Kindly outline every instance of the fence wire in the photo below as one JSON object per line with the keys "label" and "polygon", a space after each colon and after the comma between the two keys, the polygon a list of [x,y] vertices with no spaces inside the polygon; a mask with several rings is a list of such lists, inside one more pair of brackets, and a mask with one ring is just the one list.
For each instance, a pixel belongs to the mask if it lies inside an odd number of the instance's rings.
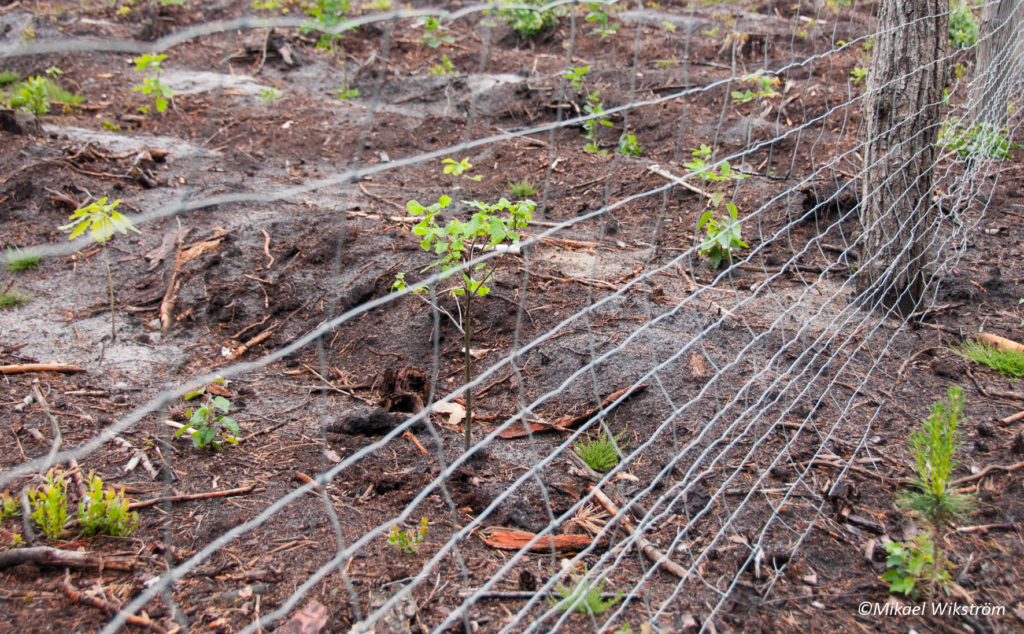
{"label": "fence wire", "polygon": [[[863,84],[846,80],[849,53],[875,41],[878,31],[839,40],[865,21],[863,6],[830,8],[828,3],[798,3],[788,37],[763,33],[723,32],[725,64],[695,59],[695,36],[716,6],[661,7],[654,23],[640,19],[651,11],[638,1],[605,6],[613,21],[632,12],[633,37],[620,67],[587,70],[596,91],[603,75],[625,77],[622,102],[597,112],[579,108],[569,78],[599,6],[560,1],[533,10],[561,10],[565,49],[550,119],[502,130],[467,96],[461,142],[376,161],[369,132],[389,106],[385,74],[365,85],[356,151],[317,177],[287,186],[216,193],[185,189],[173,203],[141,206],[138,226],[249,204],[264,209],[312,196],[335,212],[335,249],[322,274],[336,284],[345,280],[346,235],[358,229],[347,213],[363,181],[437,172],[438,159],[483,155],[516,141],[536,142],[547,159],[535,219],[516,256],[494,250],[459,266],[456,273],[515,256],[518,268],[500,282],[513,288],[511,347],[489,351],[471,381],[444,382],[453,367],[440,338],[451,316],[441,313],[449,273],[431,271],[406,289],[345,307],[341,288],[328,289],[327,316],[291,341],[256,358],[177,377],[156,395],[78,445],[4,467],[0,489],[58,464],[89,459],[122,434],[161,421],[182,396],[219,378],[241,380],[309,352],[325,385],[340,357],[330,338],[380,309],[399,310],[427,292],[432,327],[427,406],[368,443],[332,460],[322,451],[318,475],[275,499],[152,578],[102,629],[112,633],[160,599],[183,629],[190,626],[175,589],[199,567],[258,529],[287,530],[278,520],[297,506],[319,504],[335,543],[322,547],[316,568],[295,578],[289,592],[238,628],[252,633],[272,628],[308,600],[340,581],[351,622],[335,629],[370,632],[410,605],[442,604],[423,630],[576,631],[581,622],[562,599],[592,591],[617,593],[609,610],[585,617],[594,631],[611,631],[642,619],[657,631],[681,631],[687,611],[698,613],[702,627],[720,621],[739,589],[754,588],[765,602],[813,533],[829,522],[830,488],[878,457],[870,442],[875,426],[892,415],[915,419],[879,387],[908,321],[858,286],[855,274],[880,256],[864,253],[859,199],[891,187],[893,182],[864,183]],[[1017,139],[1024,56],[1015,44],[998,49],[989,64],[1014,81],[991,100],[984,68],[971,66],[962,50],[925,64],[968,65],[951,80],[941,125],[918,133],[940,141],[927,207],[910,233],[928,236],[927,296],[910,321],[932,309],[980,222],[1000,173],[1000,161],[941,141],[986,130],[1003,140]],[[590,159],[578,138],[558,134],[615,117],[622,126],[676,106],[678,118],[659,120],[671,149],[660,163],[612,152],[599,172],[600,204],[568,217],[558,211],[557,164]],[[310,24],[307,17],[251,15],[182,28],[153,42],[64,36],[0,45],[0,60],[77,52],[150,53],[217,36],[268,30],[295,34]],[[419,479],[412,497],[358,524],[338,493],[370,460],[386,460],[397,438],[414,430],[423,440],[436,473],[414,464]],[[365,26],[381,31],[376,61],[387,70],[395,44],[422,16],[477,29],[475,78],[495,66],[499,4],[457,8],[428,7],[363,13],[332,30],[337,36]],[[437,495],[448,518],[432,517],[431,540],[400,579],[371,590],[349,571],[354,561],[371,556],[394,528],[413,525]],[[584,294],[538,329],[531,313],[550,302],[530,284],[548,279],[544,249],[560,241],[591,242],[589,272],[567,283],[581,285]],[[459,434],[440,424],[439,407],[510,379],[514,387],[490,426],[477,427],[470,449],[461,451]],[[718,194],[716,213],[735,202],[749,248],[737,249],[723,269],[708,268],[694,221]],[[643,36],[664,27],[678,17],[683,56],[679,85],[644,87]],[[480,536],[509,519],[503,508],[536,504],[545,522],[522,546],[506,552],[482,551]],[[499,492],[468,514],[452,493],[481,462],[509,469]],[[581,467],[574,447],[597,436],[615,439],[619,462],[603,474]],[[589,545],[558,553],[548,540],[598,513],[603,495],[618,501],[618,509],[592,521]],[[573,405],[589,413],[570,428],[510,441],[501,437]],[[521,573],[547,572],[502,613],[486,610],[487,601],[520,586]],[[894,257],[885,280],[896,280],[914,253],[897,234],[885,247]],[[647,240],[625,245],[617,228],[630,215],[643,214]],[[327,388],[304,407],[329,420],[338,406]],[[752,96],[752,114],[737,116],[737,93],[759,85],[776,94]],[[1022,23],[1020,2],[1013,17],[982,31],[982,42]],[[64,257],[87,246],[84,241],[26,251]],[[686,167],[703,133],[711,144],[703,168]],[[556,360],[539,380],[527,377],[531,359],[542,356]],[[703,176],[731,169],[744,176],[716,187]],[[806,31],[824,26],[832,30],[806,54]],[[632,271],[610,278],[607,274],[618,255]],[[175,542],[173,519],[167,519],[161,538],[169,549]],[[766,20],[738,7],[731,15],[736,22]],[[381,323],[376,335],[383,339],[406,336]],[[918,67],[878,90],[888,90],[923,70]],[[825,481],[816,468],[824,462],[836,472]],[[701,111],[716,112],[718,121],[695,120]],[[410,196],[431,203],[436,190]],[[805,99],[824,92],[821,108]],[[218,132],[211,115],[204,138]],[[161,454],[172,473],[174,451]],[[756,84],[760,76],[782,82]]]}

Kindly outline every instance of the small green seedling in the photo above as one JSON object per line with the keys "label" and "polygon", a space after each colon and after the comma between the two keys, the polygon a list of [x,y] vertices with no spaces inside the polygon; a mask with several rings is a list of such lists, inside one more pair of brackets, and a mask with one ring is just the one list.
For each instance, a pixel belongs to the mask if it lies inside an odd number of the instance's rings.
{"label": "small green seedling", "polygon": [[[154,99],[154,104],[158,112],[164,112],[173,96],[173,90],[161,83],[159,77],[162,71],[161,62],[167,58],[167,54],[145,54],[133,59],[135,71],[147,73],[149,75],[143,78],[142,83],[133,87],[133,92],[140,92]],[[146,106],[146,112],[148,112],[148,106]]]}
{"label": "small green seedling", "polygon": [[[556,27],[559,17],[565,14],[565,7],[554,7],[543,11],[530,8],[500,9],[499,16],[524,40],[535,38],[542,33]],[[547,0],[514,0],[509,4],[542,6]]]}
{"label": "small green seedling", "polygon": [[21,514],[21,507],[17,497],[10,495],[9,490],[4,490],[0,495],[0,521],[18,516]]}
{"label": "small green seedling", "polygon": [[979,23],[970,2],[966,0],[952,0],[950,7],[948,30],[950,44],[957,49],[966,49],[974,47],[980,39]]}
{"label": "small green seedling", "polygon": [[769,73],[765,73],[764,69],[760,69],[755,72],[743,77],[742,81],[746,83],[754,83],[757,89],[756,92],[749,89],[742,91],[732,91],[731,95],[734,103],[745,103],[751,101],[756,97],[767,98],[780,96],[778,92],[774,90],[774,86],[779,85],[781,82],[779,78]]}
{"label": "small green seedling", "polygon": [[602,432],[597,439],[581,439],[574,444],[574,451],[591,469],[599,473],[604,473],[616,466],[619,462],[620,451],[629,443],[624,443],[620,440],[627,430],[624,430],[612,438],[606,433]]}
{"label": "small green seedling", "polygon": [[[476,210],[468,221],[451,220],[443,227],[437,224],[437,216],[451,204],[451,198],[443,194],[437,202],[427,207],[414,200],[407,203],[409,214],[424,217],[413,229],[414,234],[421,237],[420,246],[425,251],[434,253],[439,258],[423,271],[439,266],[445,279],[454,274],[453,269],[462,269],[461,275],[462,283],[451,288],[449,292],[462,299],[463,319],[465,385],[472,383],[473,371],[471,351],[472,335],[472,297],[485,297],[490,291],[488,284],[492,277],[496,264],[492,261],[479,263],[470,269],[465,268],[466,264],[503,243],[517,244],[520,237],[518,230],[525,229],[532,217],[536,204],[531,200],[521,200],[513,203],[504,198],[490,205],[477,201],[462,201]],[[464,447],[468,451],[471,441],[473,391],[467,387],[465,394]],[[399,274],[392,288],[397,291],[405,288],[404,274]],[[461,165],[452,161],[452,167]]]}
{"label": "small green seedling", "polygon": [[518,181],[509,181],[506,186],[512,195],[519,199],[527,199],[536,196],[538,192],[535,186],[527,179],[525,179]]}
{"label": "small green seedling", "polygon": [[108,282],[110,300],[111,322],[111,332],[112,340],[116,338],[114,317],[115,307],[115,298],[113,282],[106,244],[115,233],[127,234],[129,230],[140,233],[129,218],[115,210],[121,200],[116,200],[112,203],[106,203],[108,198],[104,197],[84,207],[76,210],[69,217],[70,223],[59,228],[64,231],[70,231],[69,240],[73,240],[88,231],[93,240],[101,245]]}
{"label": "small green seedling", "polygon": [[640,157],[643,151],[643,147],[638,143],[634,134],[632,133],[623,132],[620,138],[618,150],[621,155],[625,156]]}
{"label": "small green seedling", "polygon": [[351,88],[348,84],[342,84],[341,88],[333,89],[331,92],[335,94],[336,98],[343,101],[358,98],[361,94],[359,89],[355,88]]}
{"label": "small green seedling", "polygon": [[935,546],[927,532],[920,532],[908,542],[890,542],[885,545],[887,556],[887,571],[882,575],[882,579],[890,584],[889,591],[895,594],[902,594],[914,600],[918,597],[918,591],[922,583],[935,577],[939,583],[947,584],[950,579],[948,566],[933,570],[933,551]]}
{"label": "small green seedling", "polygon": [[596,137],[596,133],[599,126],[604,126],[609,127],[613,125],[605,113],[603,104],[600,99],[600,91],[595,91],[587,96],[588,103],[584,106],[584,112],[593,117],[581,123],[584,130],[583,138],[589,141],[584,148],[587,152],[603,155],[607,155],[607,151],[599,149]]}
{"label": "small green seedling", "polygon": [[588,584],[585,578],[588,571],[584,570],[582,575],[577,579],[574,575],[572,587],[566,588],[560,583],[556,585],[556,591],[560,598],[548,597],[549,604],[565,612],[577,612],[595,616],[603,613],[617,604],[621,599],[622,595],[621,591],[611,598],[604,600],[603,595],[606,580],[602,579],[595,584]]}
{"label": "small green seedling", "polygon": [[316,47],[332,52],[334,51],[334,43],[344,37],[341,33],[328,31],[337,31],[339,27],[347,21],[345,15],[351,11],[349,0],[312,0],[306,4],[306,15],[312,19],[312,24],[301,28],[305,32],[316,30],[322,31]]}
{"label": "small green seedling", "polygon": [[589,12],[585,18],[587,22],[595,22],[598,27],[591,31],[591,34],[598,34],[602,40],[610,35],[614,35],[616,31],[620,28],[621,24],[609,24],[609,17],[606,5],[599,3],[587,4]]}
{"label": "small green seedling", "polygon": [[437,48],[444,44],[449,44],[455,41],[454,37],[448,34],[449,28],[443,25],[440,18],[436,16],[424,16],[418,19],[418,23],[423,27],[424,31],[420,38],[420,42],[431,48]]}
{"label": "small green seedling", "polygon": [[708,162],[713,150],[703,143],[699,148],[690,152],[694,158],[688,162],[684,163],[685,167],[705,181],[721,181],[740,180],[748,176],[735,172],[731,168],[731,164],[726,159],[715,165]]}
{"label": "small green seedling", "polygon": [[916,490],[903,494],[898,500],[900,505],[921,515],[931,526],[931,537],[932,541],[930,590],[936,594],[942,581],[939,573],[947,567],[940,545],[946,527],[967,514],[974,506],[974,499],[969,495],[955,492],[952,485],[952,472],[957,464],[954,455],[959,446],[957,427],[963,416],[963,396],[960,386],[952,386],[948,389],[946,401],[933,404],[931,415],[922,424],[922,428],[914,431],[910,438],[915,475],[914,486]]}
{"label": "small green seedling", "polygon": [[23,111],[32,113],[36,115],[40,115],[49,113],[51,106],[46,87],[46,79],[39,76],[34,76],[20,86],[10,104],[20,107]]}
{"label": "small green seedling", "polygon": [[211,447],[216,450],[221,450],[222,446],[218,436],[225,442],[232,444],[238,444],[239,425],[237,421],[225,415],[230,411],[232,405],[229,399],[221,395],[215,395],[211,393],[209,388],[204,387],[189,393],[184,396],[185,401],[199,400],[199,404],[186,410],[186,415],[189,419],[188,423],[176,431],[176,436],[180,437],[186,433],[191,434],[193,445],[198,448]]}
{"label": "small green seedling", "polygon": [[123,490],[116,491],[112,488],[104,488],[100,476],[91,473],[86,496],[79,501],[79,520],[83,532],[86,536],[101,534],[123,537],[127,537],[138,527],[138,512],[131,512]]}
{"label": "small green seedling", "polygon": [[267,103],[279,99],[283,96],[280,90],[274,87],[262,88],[256,96],[256,99],[262,103]]}
{"label": "small green seedling", "polygon": [[962,127],[955,124],[944,123],[939,132],[938,143],[946,149],[954,151],[961,157],[1001,159],[1011,158],[1011,146],[1008,128],[998,129],[991,124],[979,124],[967,127]]}
{"label": "small green seedling", "polygon": [[424,539],[428,531],[428,518],[423,517],[418,527],[414,529],[400,530],[397,525],[393,526],[390,532],[387,536],[387,542],[403,553],[414,554],[418,552],[419,546]]}
{"label": "small green seedling", "polygon": [[733,253],[742,248],[749,248],[748,244],[743,241],[741,236],[742,226],[738,218],[738,208],[731,202],[726,204],[728,215],[721,218],[715,218],[712,210],[705,211],[698,223],[697,227],[698,231],[704,228],[705,236],[699,246],[699,253],[708,259],[710,266],[714,269],[720,268],[722,262],[732,263]]}
{"label": "small green seedling", "polygon": [[1018,379],[1024,377],[1024,352],[1012,349],[1001,349],[988,345],[976,340],[967,340],[960,349],[954,349],[958,354],[975,362],[985,365],[1009,378]]}
{"label": "small green seedling", "polygon": [[457,73],[451,61],[446,54],[443,54],[441,62],[431,66],[428,70],[428,74],[438,76],[456,75]]}
{"label": "small green seedling", "polygon": [[583,90],[585,77],[589,71],[589,66],[583,66],[581,67],[575,67],[563,72],[563,76],[567,79],[574,90],[578,91]]}
{"label": "small green seedling", "polygon": [[0,86],[4,86],[15,83],[19,81],[21,77],[19,73],[12,71],[0,71]]}
{"label": "small green seedling", "polygon": [[470,180],[479,181],[483,178],[479,175],[468,175],[467,172],[473,168],[472,164],[468,160],[464,158],[457,161],[451,158],[446,158],[442,160],[443,168],[443,174],[455,177],[462,176]]}
{"label": "small green seedling", "polygon": [[863,67],[856,67],[850,71],[850,81],[855,84],[860,82],[866,77],[868,72],[867,68]]}
{"label": "small green seedling", "polygon": [[67,516],[67,507],[66,480],[62,472],[58,469],[52,469],[44,476],[42,485],[38,488],[28,491],[29,504],[32,510],[32,519],[49,539],[56,540],[63,530]]}

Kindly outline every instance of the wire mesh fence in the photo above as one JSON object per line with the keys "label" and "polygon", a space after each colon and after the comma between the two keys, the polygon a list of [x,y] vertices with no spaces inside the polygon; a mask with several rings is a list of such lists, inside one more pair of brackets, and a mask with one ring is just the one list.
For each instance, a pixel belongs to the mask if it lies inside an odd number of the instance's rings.
{"label": "wire mesh fence", "polygon": [[[7,447],[0,488],[28,487],[53,465],[81,464],[116,481],[119,445],[139,446],[164,489],[141,523],[151,557],[102,631],[116,632],[137,614],[156,627],[267,631],[313,600],[328,606],[333,631],[596,631],[713,629],[733,609],[740,590],[769,605],[816,531],[827,530],[846,474],[879,472],[874,425],[889,412],[915,420],[883,387],[898,366],[906,326],[930,311],[977,229],[1020,120],[1020,3],[992,2],[975,42],[904,66],[887,84],[868,78],[872,46],[892,34],[877,30],[872,3],[583,4],[355,7],[333,22],[341,3],[224,3],[216,9],[154,9],[140,21],[155,38],[130,38],[119,21],[142,7],[69,23],[62,33],[29,6],[5,8],[0,60],[31,68],[74,64],[73,53],[111,64],[127,55],[167,54],[163,70],[150,76],[174,94],[167,114],[146,102],[142,137],[48,120],[45,131],[104,156],[173,145],[167,181],[153,188],[127,178],[115,196],[101,171],[36,152],[31,161],[62,161],[99,181],[88,195],[122,197],[145,235],[127,256],[158,272],[159,305],[122,322],[118,339],[78,355],[98,377],[137,379],[141,395],[97,427],[57,415],[71,430],[32,451]],[[191,452],[165,420],[189,431],[182,398],[219,380],[242,422],[240,444],[215,453]],[[940,123],[915,129],[931,161],[908,183],[903,177],[920,159],[865,133],[864,104],[888,102],[904,127],[935,109]],[[435,262],[462,241],[475,208],[494,208],[500,197],[531,199],[532,218],[515,238],[503,224],[443,267]],[[911,199],[919,211],[868,250],[863,219],[864,200],[883,195],[897,205]],[[940,102],[900,111],[901,89],[938,67],[947,79]],[[45,327],[58,339],[77,336],[30,305],[4,324],[11,341]],[[122,68],[91,85],[67,69],[90,99],[139,99],[115,81],[142,76]],[[174,505],[173,495],[217,493],[245,481],[260,487],[250,500],[209,497],[198,514]],[[229,569],[234,580],[274,581],[238,609],[212,581]],[[924,291],[906,312],[886,301],[910,268],[920,269]],[[41,254],[66,257],[95,247],[85,240],[35,249]],[[69,296],[81,297],[77,273],[64,268],[52,273]],[[890,288],[864,287],[857,274],[871,267]],[[89,315],[78,323],[89,338],[107,317]],[[71,346],[35,341],[31,348],[72,354]],[[444,223],[431,244],[429,217],[413,199]],[[139,346],[146,323],[159,332]],[[956,8],[937,23],[958,25]]]}

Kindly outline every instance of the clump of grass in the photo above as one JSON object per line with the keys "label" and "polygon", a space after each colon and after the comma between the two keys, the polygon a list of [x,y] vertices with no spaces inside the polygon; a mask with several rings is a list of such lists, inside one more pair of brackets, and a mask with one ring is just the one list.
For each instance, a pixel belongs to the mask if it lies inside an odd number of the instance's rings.
{"label": "clump of grass", "polygon": [[508,190],[516,197],[522,199],[532,198],[537,195],[538,192],[535,186],[527,179],[524,179],[520,181],[511,181],[507,183]]}
{"label": "clump of grass", "polygon": [[965,341],[962,347],[956,350],[961,355],[975,362],[983,364],[1008,377],[1018,379],[1024,377],[1024,352],[1008,349],[1002,350],[975,340]]}
{"label": "clump of grass", "polygon": [[584,570],[582,575],[578,578],[574,576],[572,587],[566,587],[559,583],[555,586],[559,598],[548,596],[548,603],[563,611],[569,611],[589,614],[593,616],[600,615],[618,603],[621,599],[622,593],[618,591],[617,595],[606,600],[603,595],[606,580],[602,579],[593,585],[588,584],[585,578],[588,571]]}
{"label": "clump of grass", "polygon": [[4,265],[9,271],[18,272],[37,268],[42,258],[37,255],[26,255],[21,250],[8,248],[10,258]]}
{"label": "clump of grass", "polygon": [[592,469],[600,473],[604,473],[616,466],[619,461],[619,451],[626,446],[621,441],[621,437],[626,433],[625,429],[613,438],[609,437],[607,433],[601,433],[599,437],[595,439],[579,440],[574,446],[575,453]]}
{"label": "clump of grass", "polygon": [[0,86],[3,86],[15,83],[20,80],[20,76],[17,72],[11,71],[0,71]]}
{"label": "clump of grass", "polygon": [[0,293],[0,309],[7,309],[16,308],[27,304],[30,300],[29,296],[16,290],[7,290]]}

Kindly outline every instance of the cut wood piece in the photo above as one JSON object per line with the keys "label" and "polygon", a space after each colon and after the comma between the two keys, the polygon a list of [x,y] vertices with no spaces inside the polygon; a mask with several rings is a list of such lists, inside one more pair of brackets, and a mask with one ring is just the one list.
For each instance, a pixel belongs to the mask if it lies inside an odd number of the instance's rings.
{"label": "cut wood piece", "polygon": [[135,558],[112,556],[103,556],[96,553],[74,551],[42,546],[38,547],[9,549],[0,553],[0,570],[13,566],[29,562],[42,566],[55,566],[60,567],[83,568],[87,567],[128,571],[132,570],[140,564]]}
{"label": "cut wood piece", "polygon": [[1014,350],[1012,351],[1024,352],[1024,345],[1012,340],[986,332],[976,334],[979,341],[992,346],[1001,351]]}
{"label": "cut wood piece", "polygon": [[6,365],[0,366],[0,373],[5,375],[12,374],[38,372],[55,372],[70,373],[85,372],[84,368],[74,365],[59,363],[27,363],[25,364]]}
{"label": "cut wood piece", "polygon": [[[492,528],[480,531],[482,540],[491,547],[506,550],[521,550],[532,540],[538,536],[534,533],[523,531]],[[542,537],[529,546],[528,550],[541,552],[554,550],[563,551],[580,551],[590,546],[593,540],[589,535],[577,534],[567,535],[550,535]]]}

